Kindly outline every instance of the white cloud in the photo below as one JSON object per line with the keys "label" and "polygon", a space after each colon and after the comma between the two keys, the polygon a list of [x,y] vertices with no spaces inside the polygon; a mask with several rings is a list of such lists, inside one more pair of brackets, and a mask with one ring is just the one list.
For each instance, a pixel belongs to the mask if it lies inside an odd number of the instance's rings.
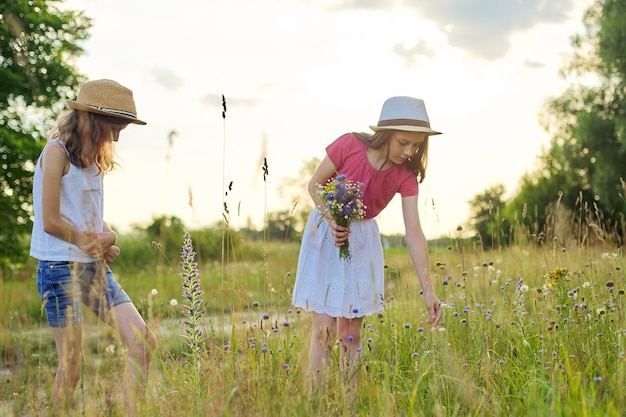
{"label": "white cloud", "polygon": [[460,48],[477,57],[488,60],[492,60],[504,57],[511,47],[511,36],[518,32],[529,30],[540,24],[549,23],[563,23],[569,18],[568,13],[576,7],[572,0],[526,0],[522,1],[510,0],[467,0],[463,1],[451,0],[440,0],[436,1],[421,1],[409,2],[421,18],[437,22],[440,28],[448,33],[450,45]]}

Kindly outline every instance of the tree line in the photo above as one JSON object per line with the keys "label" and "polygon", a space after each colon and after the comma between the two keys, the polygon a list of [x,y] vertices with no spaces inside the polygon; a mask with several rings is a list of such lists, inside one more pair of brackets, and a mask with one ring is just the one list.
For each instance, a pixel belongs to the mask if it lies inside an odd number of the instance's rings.
{"label": "tree line", "polygon": [[540,118],[543,127],[551,136],[549,145],[539,157],[535,169],[522,176],[518,189],[510,199],[504,200],[505,189],[502,184],[493,185],[470,201],[472,212],[471,224],[485,247],[494,248],[514,243],[521,238],[529,236],[563,242],[573,241],[582,244],[610,239],[620,246],[625,235],[626,147],[626,22],[626,1],[622,0],[595,1],[586,11],[583,18],[585,32],[572,37],[573,58],[562,70],[562,76],[586,81],[573,84],[559,96],[546,99]]}

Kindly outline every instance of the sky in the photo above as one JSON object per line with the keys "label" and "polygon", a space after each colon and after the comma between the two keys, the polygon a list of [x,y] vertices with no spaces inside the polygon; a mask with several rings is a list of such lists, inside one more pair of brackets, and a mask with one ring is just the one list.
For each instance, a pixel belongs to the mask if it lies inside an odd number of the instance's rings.
{"label": "sky", "polygon": [[[583,33],[582,16],[593,0],[212,0],[208,1],[116,0],[68,0],[61,7],[84,11],[93,21],[90,39],[82,44],[86,52],[76,63],[78,70],[90,79],[113,78],[133,91],[139,118],[147,122],[146,126],[131,125],[123,131],[116,148],[120,167],[105,179],[105,220],[122,232],[134,225],[145,226],[156,216],[177,216],[191,229],[220,223],[226,203],[230,227],[261,226],[267,212],[293,209],[279,191],[296,178],[307,160],[325,157],[325,147],[346,132],[367,130],[377,123],[382,103],[389,97],[403,94],[424,99],[432,127],[444,134],[431,138],[426,179],[420,186],[419,211],[426,237],[453,236],[459,224],[467,228],[471,199],[495,184],[504,184],[507,197],[514,194],[522,176],[536,167],[537,157],[551,140],[538,121],[547,98],[560,95],[569,84],[558,73],[572,55],[571,36]],[[399,196],[377,217],[382,233],[391,234],[404,232]],[[222,94],[226,101],[226,117],[222,118]],[[263,161],[269,170],[264,178]]]}

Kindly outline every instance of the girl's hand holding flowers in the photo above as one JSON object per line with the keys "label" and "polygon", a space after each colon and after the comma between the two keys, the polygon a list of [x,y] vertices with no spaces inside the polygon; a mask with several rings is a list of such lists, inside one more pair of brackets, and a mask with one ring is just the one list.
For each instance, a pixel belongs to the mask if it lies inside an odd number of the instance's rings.
{"label": "girl's hand holding flowers", "polygon": [[335,242],[340,248],[339,254],[340,258],[350,261],[352,256],[350,252],[348,236],[350,231],[349,228],[351,222],[360,220],[364,218],[366,206],[364,204],[362,199],[363,195],[362,191],[363,183],[348,180],[345,175],[339,173],[336,177],[329,179],[325,185],[318,184],[318,189],[317,193],[320,198],[326,205],[326,211],[321,214],[325,215],[328,214],[332,218],[331,227]]}

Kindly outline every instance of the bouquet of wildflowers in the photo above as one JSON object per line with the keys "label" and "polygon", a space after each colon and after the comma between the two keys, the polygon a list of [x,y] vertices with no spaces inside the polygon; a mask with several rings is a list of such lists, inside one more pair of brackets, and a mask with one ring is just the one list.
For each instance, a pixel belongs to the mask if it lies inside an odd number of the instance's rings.
{"label": "bouquet of wildflowers", "polygon": [[[360,220],[364,218],[366,206],[364,204],[362,199],[363,195],[362,189],[363,183],[350,180],[343,174],[336,175],[336,177],[329,179],[325,185],[317,184],[318,188],[317,193],[321,200],[325,202],[327,211],[338,225],[347,227],[355,220]],[[346,240],[343,246],[340,246],[339,257],[350,262],[352,257],[349,247],[349,240]]]}

